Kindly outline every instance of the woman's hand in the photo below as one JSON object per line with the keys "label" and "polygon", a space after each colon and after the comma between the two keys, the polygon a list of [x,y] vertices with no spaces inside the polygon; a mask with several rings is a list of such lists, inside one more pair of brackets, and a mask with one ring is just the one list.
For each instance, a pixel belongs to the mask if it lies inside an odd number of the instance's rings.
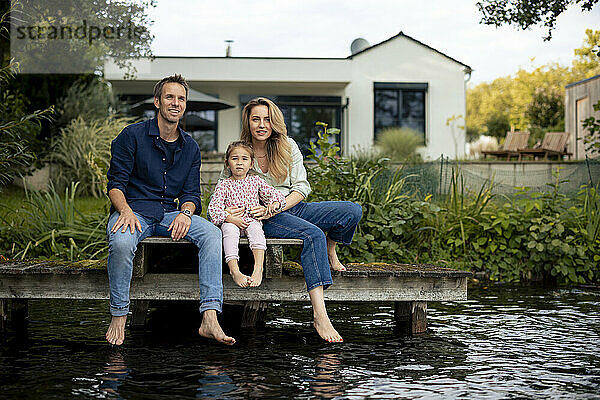
{"label": "woman's hand", "polygon": [[250,225],[240,216],[229,215],[225,220],[225,222],[227,222],[231,223],[235,225],[240,229],[245,229]]}
{"label": "woman's hand", "polygon": [[253,207],[249,210],[249,215],[258,220],[268,219],[271,215],[268,215],[268,208],[260,205],[257,205]]}

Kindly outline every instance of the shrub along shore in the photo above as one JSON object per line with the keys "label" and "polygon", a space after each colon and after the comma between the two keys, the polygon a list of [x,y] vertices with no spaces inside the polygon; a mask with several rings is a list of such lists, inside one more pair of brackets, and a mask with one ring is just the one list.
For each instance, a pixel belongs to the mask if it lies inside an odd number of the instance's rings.
{"label": "shrub along shore", "polygon": [[[329,143],[327,135],[323,135],[311,151],[316,165],[307,171],[313,190],[309,201],[334,200],[352,200],[363,206],[363,217],[351,246],[340,246],[339,253],[343,262],[429,263],[484,273],[493,280],[518,281],[541,279],[565,283],[596,283],[600,280],[600,196],[596,188],[584,186],[576,195],[568,196],[560,192],[561,179],[558,173],[546,192],[532,193],[526,188],[517,188],[512,196],[494,196],[485,184],[475,193],[467,192],[461,182],[460,171],[454,171],[449,193],[443,195],[421,194],[414,191],[404,170],[391,170],[388,159],[373,157],[355,159],[338,157],[339,147]],[[0,215],[0,255],[9,258],[40,258],[73,260],[105,258],[107,254],[105,231],[109,204],[107,198],[84,198],[78,196],[78,185],[74,183],[60,192],[52,187],[47,193],[29,191],[23,194],[13,190],[0,194],[0,203],[4,210]],[[84,193],[95,193],[89,187]],[[203,197],[205,203],[209,196],[207,192]]]}

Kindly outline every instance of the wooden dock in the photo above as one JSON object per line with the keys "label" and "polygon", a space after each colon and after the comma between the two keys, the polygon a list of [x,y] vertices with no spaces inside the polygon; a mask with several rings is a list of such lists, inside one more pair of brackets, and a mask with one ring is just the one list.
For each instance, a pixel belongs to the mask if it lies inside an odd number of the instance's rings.
{"label": "wooden dock", "polygon": [[[471,273],[430,265],[418,265],[373,263],[369,264],[349,264],[345,272],[335,272],[333,285],[325,291],[326,300],[349,302],[394,302],[397,322],[407,323],[411,332],[418,333],[426,330],[426,304],[431,301],[467,300],[467,278]],[[28,299],[108,299],[108,280],[105,260],[95,261],[64,262],[31,260],[25,261],[9,261],[0,262],[0,321],[9,318],[10,312],[9,302],[16,304]],[[134,313],[132,324],[139,324],[139,315],[144,316],[150,300],[199,300],[197,268],[197,261],[187,260],[189,272],[181,273],[181,268],[174,273],[154,271],[149,249],[155,245],[168,245],[170,249],[181,246],[193,251],[195,247],[191,243],[183,241],[175,242],[168,238],[147,238],[137,251],[130,294]],[[282,247],[288,245],[301,245],[301,241],[291,239],[268,239],[268,248],[266,256],[265,275],[261,286],[254,288],[239,288],[227,273],[223,277],[225,302],[245,302],[249,311],[263,309],[262,302],[309,301],[301,268],[297,263],[282,263]],[[244,317],[248,324],[252,324],[253,318]]]}

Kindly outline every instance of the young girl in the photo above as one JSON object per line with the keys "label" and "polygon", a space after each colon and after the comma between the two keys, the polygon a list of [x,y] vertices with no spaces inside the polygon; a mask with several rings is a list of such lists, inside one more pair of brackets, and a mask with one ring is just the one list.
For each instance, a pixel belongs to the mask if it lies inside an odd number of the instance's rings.
{"label": "young girl", "polygon": [[[249,211],[259,205],[259,199],[267,208],[267,214],[272,215],[280,211],[285,205],[285,198],[282,193],[275,189],[258,176],[248,174],[254,162],[254,152],[252,146],[243,141],[235,141],[228,146],[225,158],[225,167],[231,171],[231,177],[219,181],[215,188],[208,207],[208,214],[215,225],[220,226],[223,234],[223,243],[225,258],[234,281],[241,287],[255,287],[261,284],[263,271],[264,253],[266,249],[266,241],[261,222],[251,216]],[[252,275],[248,276],[241,273],[238,263],[239,257],[238,252],[239,236],[244,233],[247,235],[255,262]],[[231,207],[241,207],[245,209],[244,213],[240,216],[229,214],[225,209]]]}

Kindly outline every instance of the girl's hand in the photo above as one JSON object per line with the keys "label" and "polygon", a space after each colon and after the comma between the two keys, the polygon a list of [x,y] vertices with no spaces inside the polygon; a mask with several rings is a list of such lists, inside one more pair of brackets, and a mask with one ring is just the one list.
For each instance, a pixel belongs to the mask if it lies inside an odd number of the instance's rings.
{"label": "girl's hand", "polygon": [[244,207],[228,207],[224,210],[228,213],[233,216],[240,217],[240,219],[243,215],[245,210]]}
{"label": "girl's hand", "polygon": [[249,225],[246,221],[245,222],[241,216],[239,216],[230,215],[224,220],[227,222],[232,223],[241,229],[246,229]]}
{"label": "girl's hand", "polygon": [[263,206],[257,205],[250,209],[249,212],[250,216],[258,220],[266,219],[271,216],[267,216],[268,214],[268,210],[267,208]]}

